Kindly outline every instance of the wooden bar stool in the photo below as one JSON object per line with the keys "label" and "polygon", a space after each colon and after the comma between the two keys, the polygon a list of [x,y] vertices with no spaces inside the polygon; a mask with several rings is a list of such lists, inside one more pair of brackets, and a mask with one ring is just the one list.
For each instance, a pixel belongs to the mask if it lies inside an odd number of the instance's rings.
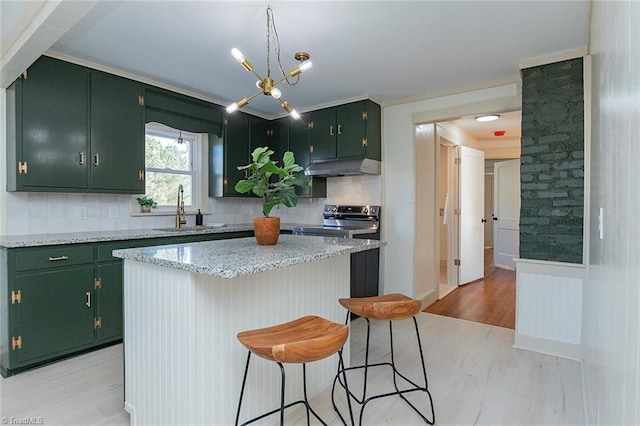
{"label": "wooden bar stool", "polygon": [[[265,328],[240,332],[237,336],[238,340],[248,349],[248,353],[239,401],[235,424],[238,425],[249,365],[252,352],[263,358],[277,363],[281,371],[281,399],[280,408],[275,409],[243,423],[245,425],[279,412],[280,416],[280,425],[284,424],[284,410],[296,404],[304,404],[307,412],[307,424],[309,424],[310,411],[323,425],[327,425],[310,406],[307,398],[306,377],[306,363],[320,360],[339,353],[339,370],[345,370],[342,355],[342,348],[348,337],[349,330],[347,325],[338,324],[317,316],[306,316],[293,321]],[[303,381],[304,399],[285,405],[285,369],[282,363],[303,363]],[[349,409],[352,421],[351,407],[349,402]]]}
{"label": "wooden bar stool", "polygon": [[[332,391],[332,402],[337,383],[344,387],[348,395],[361,405],[358,424],[362,424],[364,409],[369,402],[375,399],[398,395],[428,424],[435,424],[435,413],[432,398],[428,388],[428,381],[421,342],[417,322],[415,315],[420,312],[423,304],[419,301],[400,294],[387,294],[389,295],[358,298],[345,298],[339,299],[339,303],[348,310],[346,322],[348,322],[351,313],[364,317],[367,322],[367,333],[366,338],[365,361],[363,365],[340,369],[334,380]],[[393,334],[392,322],[409,318],[413,319],[422,368],[424,386],[419,385],[398,371],[394,357]],[[391,361],[369,364],[370,324],[370,319],[389,321],[389,329],[391,356]],[[395,391],[371,396],[367,396],[367,381],[369,369],[381,366],[390,366],[393,372],[393,382]],[[345,371],[364,369],[364,379],[362,396],[358,397],[346,387]],[[428,398],[431,413],[429,418],[405,397],[405,394],[413,392],[424,392]],[[398,379],[402,379],[405,386],[401,389],[398,383]],[[338,411],[334,401],[334,409]]]}

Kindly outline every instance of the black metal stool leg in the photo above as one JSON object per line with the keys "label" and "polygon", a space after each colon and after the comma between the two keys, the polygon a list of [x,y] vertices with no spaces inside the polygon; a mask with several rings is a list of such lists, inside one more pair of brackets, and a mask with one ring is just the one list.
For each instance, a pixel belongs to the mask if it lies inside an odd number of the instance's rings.
{"label": "black metal stool leg", "polygon": [[[333,382],[332,391],[332,403],[334,410],[338,415],[343,424],[346,426],[347,424],[345,420],[337,406],[335,400],[335,391],[336,385],[339,381],[340,385],[344,388],[349,412],[350,421],[352,426],[355,425],[352,406],[351,401],[352,394],[350,394],[348,385],[346,372],[347,370],[345,367],[343,357],[343,351],[342,349],[338,352],[339,356],[339,361],[338,370]],[[340,381],[340,377],[342,373],[342,379],[345,382]]]}
{"label": "black metal stool leg", "polygon": [[248,354],[244,373],[239,400],[236,417],[235,422],[235,426],[238,426],[239,419],[241,408],[242,401],[245,388],[248,370],[250,361],[251,353],[252,352],[248,351]]}
{"label": "black metal stool leg", "polygon": [[278,366],[280,367],[281,373],[281,395],[280,416],[280,426],[284,426],[284,419],[285,397],[285,370],[283,365],[279,362],[277,362]]}
{"label": "black metal stool leg", "polygon": [[[424,387],[416,383],[400,372],[396,365],[393,331],[393,321],[389,321],[390,362],[384,362],[369,364],[370,322],[367,317],[367,331],[365,351],[365,361],[363,365],[339,369],[334,381],[332,392],[332,399],[333,401],[336,384],[340,384],[345,389],[348,401],[352,398],[360,405],[359,421],[359,425],[363,425],[363,416],[366,405],[373,400],[390,396],[397,395],[401,398],[427,423],[433,425],[435,421],[435,414],[433,402],[428,386],[428,382],[424,357],[417,321],[414,315],[413,319],[422,370],[422,377],[424,380]],[[395,391],[367,397],[367,386],[369,369],[377,366],[387,366],[391,367],[393,376],[393,383]],[[364,368],[364,379],[362,397],[361,399],[352,392],[346,385],[346,371]],[[427,394],[431,411],[431,419],[427,418],[415,405],[408,400],[404,394],[418,391],[423,392]],[[402,378],[410,387],[402,390],[397,379]],[[334,409],[338,412],[335,402],[334,403]],[[338,411],[342,421],[346,423]]]}

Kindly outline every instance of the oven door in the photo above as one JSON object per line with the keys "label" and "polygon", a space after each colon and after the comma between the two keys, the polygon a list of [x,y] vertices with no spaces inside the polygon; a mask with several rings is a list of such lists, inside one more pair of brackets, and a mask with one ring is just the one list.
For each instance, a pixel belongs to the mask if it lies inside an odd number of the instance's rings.
{"label": "oven door", "polygon": [[352,232],[347,229],[336,228],[326,227],[308,227],[296,227],[292,228],[292,234],[295,235],[314,236],[318,236],[336,238],[352,238]]}

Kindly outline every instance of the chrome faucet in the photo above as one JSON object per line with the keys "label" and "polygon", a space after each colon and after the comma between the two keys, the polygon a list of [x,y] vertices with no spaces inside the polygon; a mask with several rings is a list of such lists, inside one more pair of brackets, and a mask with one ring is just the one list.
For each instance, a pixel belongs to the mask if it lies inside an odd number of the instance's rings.
{"label": "chrome faucet", "polygon": [[176,222],[176,229],[180,229],[181,225],[186,224],[186,220],[184,206],[184,189],[182,183],[178,187],[177,203]]}

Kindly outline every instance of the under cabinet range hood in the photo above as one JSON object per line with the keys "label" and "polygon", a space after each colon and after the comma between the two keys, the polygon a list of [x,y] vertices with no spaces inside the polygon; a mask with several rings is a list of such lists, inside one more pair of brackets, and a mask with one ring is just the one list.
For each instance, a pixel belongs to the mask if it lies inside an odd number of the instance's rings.
{"label": "under cabinet range hood", "polygon": [[361,175],[366,174],[381,175],[381,162],[379,161],[366,158],[358,158],[356,159],[346,159],[326,160],[316,161],[310,164],[305,170],[305,175],[311,176],[328,177],[340,176]]}

